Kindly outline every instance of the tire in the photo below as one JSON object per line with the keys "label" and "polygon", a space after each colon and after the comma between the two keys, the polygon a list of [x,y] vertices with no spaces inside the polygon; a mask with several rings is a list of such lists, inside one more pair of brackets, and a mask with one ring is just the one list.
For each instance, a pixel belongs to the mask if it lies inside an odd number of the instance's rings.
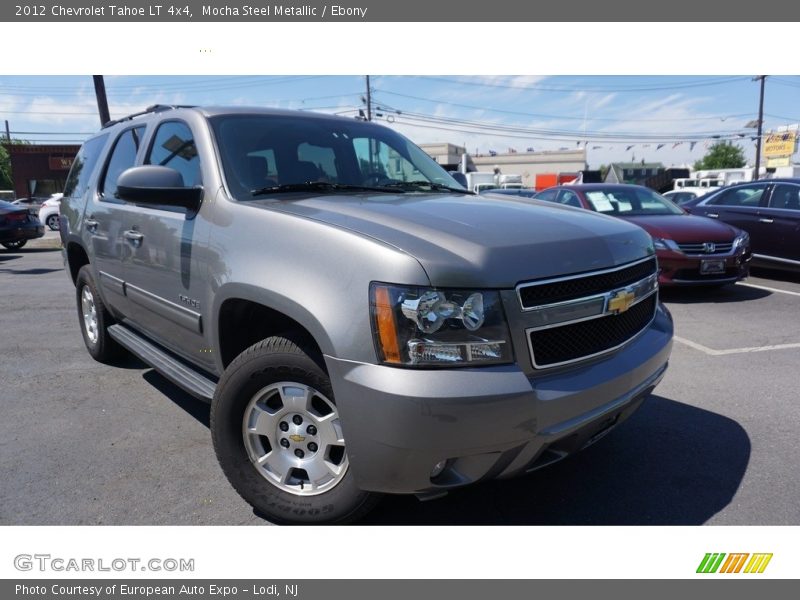
{"label": "tire", "polygon": [[94,359],[100,362],[108,363],[119,357],[123,349],[109,336],[108,329],[115,321],[104,304],[99,294],[89,265],[85,265],[79,271],[76,281],[76,297],[80,328],[87,350]]}
{"label": "tire", "polygon": [[[330,381],[320,357],[313,359],[314,354],[286,337],[271,337],[255,344],[238,356],[225,371],[217,386],[211,408],[210,427],[217,458],[227,478],[242,498],[271,522],[302,524],[341,523],[357,520],[375,505],[379,496],[357,489],[348,461]],[[263,458],[262,466],[257,467],[258,458]]]}
{"label": "tire", "polygon": [[46,220],[46,224],[50,230],[56,231],[60,229],[59,214],[53,214],[48,216]]}
{"label": "tire", "polygon": [[21,248],[26,245],[28,239],[19,240],[8,242],[1,243],[5,248],[11,250],[16,250]]}

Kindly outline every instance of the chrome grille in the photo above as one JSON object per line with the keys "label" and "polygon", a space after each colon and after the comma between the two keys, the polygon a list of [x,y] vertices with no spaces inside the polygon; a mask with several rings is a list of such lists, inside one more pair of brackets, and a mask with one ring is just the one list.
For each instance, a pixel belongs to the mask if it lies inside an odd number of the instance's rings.
{"label": "chrome grille", "polygon": [[733,247],[733,242],[701,242],[697,243],[678,243],[678,248],[685,254],[725,254],[730,253]]}
{"label": "chrome grille", "polygon": [[[623,346],[643,331],[654,318],[658,303],[657,262],[653,257],[609,270],[526,284],[518,287],[518,292],[529,327],[525,330],[533,366],[538,369],[549,368],[580,361],[612,351]],[[538,287],[544,290],[523,295],[526,291]],[[525,300],[532,302],[536,298],[537,305],[526,304]],[[541,302],[545,297],[551,302]]]}

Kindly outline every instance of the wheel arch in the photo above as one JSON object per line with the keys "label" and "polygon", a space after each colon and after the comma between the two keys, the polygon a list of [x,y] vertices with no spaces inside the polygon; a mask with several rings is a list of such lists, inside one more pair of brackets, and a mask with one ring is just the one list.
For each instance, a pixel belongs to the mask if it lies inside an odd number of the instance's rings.
{"label": "wheel arch", "polygon": [[332,344],[321,323],[306,309],[288,299],[276,296],[249,285],[230,284],[218,292],[215,299],[212,338],[216,354],[217,365],[221,372],[243,351],[255,343],[272,336],[281,335],[287,336],[310,352],[317,361],[324,367],[323,354],[332,352]]}

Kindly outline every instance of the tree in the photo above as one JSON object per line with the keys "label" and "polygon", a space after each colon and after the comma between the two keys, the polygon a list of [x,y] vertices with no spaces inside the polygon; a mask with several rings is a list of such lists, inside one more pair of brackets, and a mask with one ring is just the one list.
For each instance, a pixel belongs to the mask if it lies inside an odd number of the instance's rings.
{"label": "tree", "polygon": [[695,170],[703,170],[733,168],[739,168],[744,166],[746,162],[743,150],[739,146],[735,145],[731,142],[717,142],[710,147],[708,151],[701,160],[695,162],[694,167]]}
{"label": "tree", "polygon": [[30,142],[26,140],[12,139],[10,141],[3,138],[0,144],[0,190],[13,189],[13,181],[11,167],[10,155],[6,146],[10,144],[30,144]]}

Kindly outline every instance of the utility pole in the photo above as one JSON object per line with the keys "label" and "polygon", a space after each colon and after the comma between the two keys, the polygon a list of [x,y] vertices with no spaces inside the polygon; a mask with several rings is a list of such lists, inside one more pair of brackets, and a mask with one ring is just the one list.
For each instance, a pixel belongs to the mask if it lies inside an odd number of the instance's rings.
{"label": "utility pole", "polygon": [[6,139],[9,143],[11,140],[10,135],[10,131],[9,124],[8,120],[5,120],[5,125]]}
{"label": "utility pole", "polygon": [[760,179],[761,146],[762,141],[763,111],[766,75],[762,75],[754,78],[753,80],[760,80],[760,91],[759,110],[757,128],[756,154],[754,180]]}
{"label": "utility pole", "polygon": [[94,75],[93,78],[101,126],[103,126],[111,120],[108,105],[106,93],[103,76],[101,75]]}
{"label": "utility pole", "polygon": [[366,74],[366,109],[367,121],[371,121],[372,119],[371,97],[370,80],[370,76]]}

